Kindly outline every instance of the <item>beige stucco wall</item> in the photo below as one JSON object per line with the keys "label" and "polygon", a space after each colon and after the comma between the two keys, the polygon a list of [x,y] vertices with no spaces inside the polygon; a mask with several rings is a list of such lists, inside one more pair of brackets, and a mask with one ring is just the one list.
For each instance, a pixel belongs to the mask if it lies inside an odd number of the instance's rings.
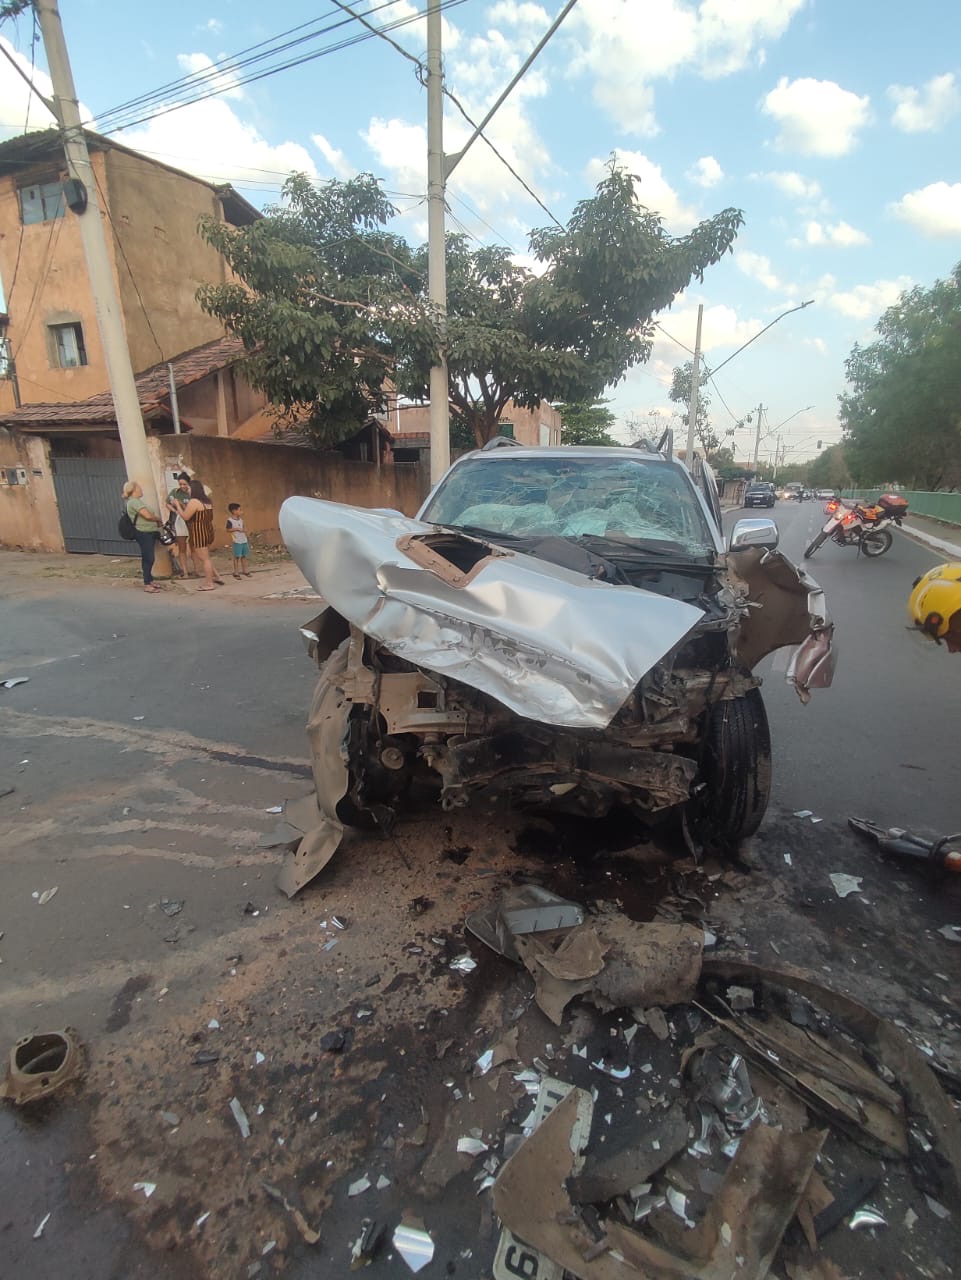
{"label": "beige stucco wall", "polygon": [[414,515],[427,491],[426,470],[416,465],[381,465],[351,461],[335,453],[318,453],[283,445],[260,444],[211,436],[168,435],[151,442],[165,471],[185,466],[206,484],[213,497],[218,545],[228,543],[224,529],[228,502],[242,503],[247,529],[271,542],[280,542],[278,515],[283,500],[294,495],[317,497],[358,506],[394,508]]}
{"label": "beige stucco wall", "polygon": [[106,172],[113,230],[123,251],[119,258],[118,276],[132,364],[137,371],[224,335],[219,321],[203,313],[195,298],[196,289],[203,283],[219,283],[225,279],[225,260],[200,237],[197,225],[202,214],[220,217],[220,202],[209,185],[167,169],[145,158],[114,150],[106,152]]}
{"label": "beige stucco wall", "polygon": [[[520,443],[527,445],[559,445],[561,441],[561,416],[547,401],[543,401],[536,410],[524,409],[510,402],[501,415],[501,421],[513,423],[514,428],[514,438]],[[402,435],[429,432],[429,406],[401,406],[398,411],[393,407],[385,419],[391,431]],[[541,426],[546,427],[548,438],[542,442],[541,435]]]}
{"label": "beige stucco wall", "polygon": [[21,468],[26,472],[26,483],[14,485],[0,484],[0,545],[10,548],[57,552],[63,552],[64,548],[47,444],[43,439],[18,435],[0,427],[0,469]]}

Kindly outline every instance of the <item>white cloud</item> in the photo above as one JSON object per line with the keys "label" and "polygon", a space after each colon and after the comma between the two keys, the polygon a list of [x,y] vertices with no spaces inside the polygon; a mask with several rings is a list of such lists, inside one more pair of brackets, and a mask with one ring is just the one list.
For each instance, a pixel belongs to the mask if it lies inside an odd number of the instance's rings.
{"label": "white cloud", "polygon": [[[55,120],[35,92],[31,91],[24,79],[13,67],[7,57],[0,56],[0,140],[22,134],[28,123],[30,131],[51,128]],[[0,45],[28,78],[32,80],[40,94],[48,98],[52,96],[52,84],[48,75],[38,67],[31,68],[30,60],[17,51],[6,37],[0,37]],[[81,119],[88,124],[92,124],[92,116],[88,108],[80,103]]]}
{"label": "white cloud", "polygon": [[825,341],[819,337],[801,339],[802,345],[808,346],[815,350],[820,355],[826,355],[828,351],[828,347]]}
{"label": "white cloud", "polygon": [[[615,151],[616,161],[636,177],[635,188],[640,203],[662,217],[668,230],[675,234],[689,231],[699,220],[696,210],[685,204],[667,181],[660,167],[640,152],[626,151]],[[586,174],[592,183],[598,183],[607,173],[607,160],[595,158],[588,163]]]}
{"label": "white cloud", "polygon": [[931,78],[921,89],[893,84],[887,91],[888,96],[896,105],[891,124],[902,131],[909,133],[929,131],[941,128],[961,107],[961,91],[952,72]]}
{"label": "white cloud", "polygon": [[242,99],[245,95],[238,82],[237,72],[231,71],[215,71],[215,61],[203,53],[177,54],[177,61],[187,76],[192,78],[188,81],[188,87],[206,92],[216,93],[234,99]]}
{"label": "white cloud", "polygon": [[856,145],[858,132],[870,122],[870,99],[844,89],[834,82],[804,78],[791,81],[782,76],[775,88],[765,96],[762,111],[776,120],[780,128],[776,144],[783,149],[796,150],[804,154],[834,157],[846,154]]}
{"label": "white cloud", "polygon": [[950,184],[940,181],[909,193],[891,206],[891,210],[898,217],[926,235],[935,238],[961,236],[961,183]]}
{"label": "white cloud", "polygon": [[856,285],[850,290],[831,293],[825,300],[829,306],[842,313],[859,320],[879,318],[882,313],[896,302],[902,292],[911,287],[913,283],[911,277],[905,275],[893,280],[880,280],[870,284]]}
{"label": "white cloud", "polygon": [[203,25],[203,29],[215,35],[221,34],[224,28],[223,22],[215,18],[210,18]]}
{"label": "white cloud", "polygon": [[869,237],[843,220],[834,225],[826,225],[816,221],[807,222],[803,241],[793,240],[793,245],[805,244],[813,246],[852,247],[869,244]]}
{"label": "white cloud", "polygon": [[724,175],[721,165],[713,156],[705,156],[698,159],[686,175],[689,180],[704,188],[713,187],[723,179]]}
{"label": "white cloud", "polygon": [[773,271],[769,258],[765,256],[746,249],[735,249],[734,258],[735,265],[748,277],[763,285],[768,290],[781,293],[788,297],[792,297],[798,291],[796,286],[782,282]]}
{"label": "white cloud", "polygon": [[752,175],[771,184],[784,195],[804,201],[815,201],[821,198],[821,185],[815,180],[806,178],[794,171],[772,171],[765,173]]}
{"label": "white cloud", "polygon": [[314,146],[320,151],[331,171],[339,178],[347,178],[356,172],[355,168],[347,161],[343,151],[336,148],[320,133],[311,134],[311,140]]}
{"label": "white cloud", "polygon": [[291,140],[272,145],[254,126],[241,120],[230,103],[221,98],[211,98],[156,118],[141,127],[120,133],[119,140],[131,147],[210,181],[278,187],[293,170],[304,172],[316,179],[318,175],[316,164],[307,148]]}
{"label": "white cloud", "polygon": [[707,79],[729,75],[747,66],[763,62],[764,42],[779,39],[805,0],[702,0],[695,5],[682,0],[647,0],[641,14],[636,5],[619,0],[582,0],[560,31],[568,37],[572,73],[594,77],[594,98],[625,132],[648,137],[659,131],[655,114],[653,83],[672,79],[682,70],[691,70]]}

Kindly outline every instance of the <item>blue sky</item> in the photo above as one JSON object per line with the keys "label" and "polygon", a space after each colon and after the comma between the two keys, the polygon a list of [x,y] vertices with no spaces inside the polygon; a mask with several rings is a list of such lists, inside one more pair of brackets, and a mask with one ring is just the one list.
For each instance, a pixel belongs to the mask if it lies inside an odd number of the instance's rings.
{"label": "blue sky", "polygon": [[[902,289],[946,275],[961,256],[961,7],[934,0],[654,0],[581,0],[488,131],[492,139],[562,223],[578,200],[590,195],[606,158],[615,151],[640,178],[639,196],[677,233],[726,206],[739,206],[747,218],[734,253],[665,311],[652,359],[609,393],[626,439],[630,422],[665,422],[674,408],[666,396],[673,368],[693,345],[696,309],[703,302],[705,359],[714,368],[774,317],[811,297],[815,304],[786,318],[724,368],[709,388],[714,424],[724,432],[761,401],[773,441],[781,421],[790,461],[840,437],[836,414],[845,357]],[[234,183],[258,206],[276,199],[285,173],[302,168],[320,179],[367,169],[382,177],[403,214],[396,228],[413,240],[425,239],[426,99],[409,62],[382,40],[371,39],[247,86],[223,79],[217,96],[117,133],[127,144],[200,175]],[[132,98],[311,19],[343,17],[329,0],[292,0],[274,8],[246,0],[169,0],[162,9],[97,0],[62,0],[61,11],[80,96],[96,124],[119,121],[107,113]],[[447,84],[478,120],[562,6],[515,1],[464,0],[445,14]],[[449,187],[451,226],[526,253],[526,231],[549,220],[492,153],[479,142],[454,174]],[[23,130],[28,91],[4,59],[0,72],[0,127],[6,136]],[[29,71],[31,23],[26,15],[2,29],[8,45]],[[374,22],[417,14],[412,0],[356,0],[360,12],[379,7]],[[425,53],[425,24],[415,21],[392,37],[416,56]],[[466,136],[463,121],[453,111],[446,122],[448,151]],[[753,428],[734,437],[739,457],[750,452]],[[350,22],[303,51],[354,32]],[[34,98],[30,127],[49,122]],[[37,83],[46,90],[42,50],[37,59]]]}

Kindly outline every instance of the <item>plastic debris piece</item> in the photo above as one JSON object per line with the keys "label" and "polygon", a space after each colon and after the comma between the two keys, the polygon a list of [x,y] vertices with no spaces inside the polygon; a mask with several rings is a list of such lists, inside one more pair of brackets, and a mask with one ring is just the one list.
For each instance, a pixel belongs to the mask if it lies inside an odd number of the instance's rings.
{"label": "plastic debris piece", "polygon": [[384,1175],[382,1173],[378,1178],[375,1186],[377,1190],[383,1190],[391,1185],[391,1180]]}
{"label": "plastic debris piece", "polygon": [[793,861],[792,856],[790,852],[786,852],[783,854],[783,858],[786,865],[790,867],[793,866]]}
{"label": "plastic debris piece", "polygon": [[360,1178],[351,1183],[348,1187],[348,1197],[354,1197],[364,1193],[370,1188],[372,1184],[369,1177],[365,1174]]}
{"label": "plastic debris piece", "polygon": [[276,805],[267,808],[263,811],[269,814],[282,814],[284,810],[284,805]]}
{"label": "plastic debris piece", "polygon": [[458,1153],[476,1156],[489,1150],[488,1145],[478,1138],[465,1136],[458,1139],[457,1146]]}
{"label": "plastic debris piece", "polygon": [[149,1199],[156,1189],[156,1184],[148,1181],[138,1181],[133,1184],[133,1191],[143,1191],[145,1198]]}
{"label": "plastic debris piece", "polygon": [[261,1255],[266,1256],[273,1251],[276,1247],[277,1242],[274,1240],[270,1240],[265,1243],[261,1250]]}
{"label": "plastic debris piece", "polygon": [[185,904],[185,900],[163,898],[159,901],[161,909],[166,916],[171,917],[175,916],[181,912]]}
{"label": "plastic debris piece", "polygon": [[145,719],[145,715],[140,715],[138,716],[134,716],[133,719],[135,722],[139,722]]}
{"label": "plastic debris piece", "polygon": [[338,930],[346,930],[347,926],[346,918],[335,915],[331,915],[330,920],[331,925]]}
{"label": "plastic debris piece", "polygon": [[352,1271],[368,1266],[374,1257],[383,1234],[383,1228],[372,1219],[364,1218],[361,1222],[361,1232],[351,1247],[351,1263],[350,1267]]}
{"label": "plastic debris piece", "polygon": [[925,1193],[924,1197],[927,1204],[932,1213],[937,1217],[943,1220],[950,1217],[950,1212],[946,1207],[929,1195]]}
{"label": "plastic debris piece", "polygon": [[259,1050],[255,1052],[254,1057],[254,1061],[255,1065],[259,1065],[263,1063],[266,1059],[265,1055]]}
{"label": "plastic debris piece", "polygon": [[169,1110],[165,1110],[161,1112],[161,1118],[171,1127],[178,1127],[181,1121],[178,1114]]}
{"label": "plastic debris piece", "polygon": [[55,886],[51,888],[33,895],[37,900],[40,906],[46,905],[57,893],[59,886]]}
{"label": "plastic debris piece", "polygon": [[249,1121],[242,1105],[236,1097],[232,1097],[229,1104],[231,1112],[237,1124],[243,1139],[247,1139],[250,1135],[250,1130]]}
{"label": "plastic debris piece", "polygon": [[29,677],[9,677],[0,682],[0,687],[2,687],[9,690],[23,683],[29,682]]}
{"label": "plastic debris piece", "polygon": [[838,896],[843,899],[850,895],[861,891],[862,883],[862,877],[849,875],[844,873],[831,873],[829,877]]}
{"label": "plastic debris piece", "polygon": [[42,1237],[45,1228],[52,1215],[49,1211],[42,1219],[33,1233],[33,1239],[37,1240]]}
{"label": "plastic debris piece", "polygon": [[395,1230],[392,1239],[393,1244],[411,1271],[416,1274],[434,1258],[434,1244],[430,1234],[425,1230],[401,1223]]}
{"label": "plastic debris piece", "polygon": [[918,1215],[913,1209],[909,1207],[906,1212],[903,1220],[905,1228],[909,1231],[913,1229],[918,1220]]}
{"label": "plastic debris piece", "polygon": [[613,1079],[622,1080],[626,1079],[630,1076],[631,1070],[629,1066],[621,1068],[616,1068],[602,1061],[591,1062],[591,1067],[599,1072],[608,1076]]}
{"label": "plastic debris piece", "polygon": [[220,1024],[218,1020],[212,1017],[207,1024],[207,1028],[211,1030],[220,1030]]}
{"label": "plastic debris piece", "polygon": [[793,816],[801,819],[805,819],[813,817],[813,811],[804,809],[804,810],[795,811]]}
{"label": "plastic debris piece", "polygon": [[205,1211],[196,1219],[194,1225],[196,1229],[202,1226],[210,1216],[210,1211]]}
{"label": "plastic debris piece", "polygon": [[337,944],[338,940],[335,938],[331,938],[323,944],[321,949],[324,951],[329,951],[333,949]]}
{"label": "plastic debris piece", "polygon": [[262,1186],[266,1194],[272,1199],[280,1203],[291,1216],[305,1242],[311,1245],[318,1244],[321,1238],[320,1232],[310,1227],[302,1211],[286,1197],[280,1189],[267,1181],[263,1181]]}
{"label": "plastic debris piece", "polygon": [[475,1074],[482,1076],[486,1074],[491,1068],[493,1064],[493,1049],[488,1049],[475,1061]]}
{"label": "plastic debris piece", "polygon": [[944,925],[936,931],[949,941],[961,943],[961,925]]}
{"label": "plastic debris piece", "polygon": [[83,1054],[80,1042],[75,1031],[68,1027],[59,1031],[26,1036],[17,1041],[10,1053],[8,1071],[0,1086],[0,1097],[9,1099],[17,1105],[23,1105],[48,1096],[82,1074],[83,1066]]}
{"label": "plastic debris piece", "polygon": [[755,994],[752,988],[735,985],[727,987],[726,998],[729,1007],[735,1011],[743,1011],[753,1009],[755,1002]]}
{"label": "plastic debris piece", "polygon": [[880,1212],[871,1208],[867,1208],[856,1211],[852,1216],[848,1224],[850,1229],[856,1230],[867,1227],[887,1226],[887,1222]]}
{"label": "plastic debris piece", "polygon": [[455,971],[466,974],[472,972],[477,966],[477,962],[470,956],[466,954],[458,957],[450,963],[449,968]]}

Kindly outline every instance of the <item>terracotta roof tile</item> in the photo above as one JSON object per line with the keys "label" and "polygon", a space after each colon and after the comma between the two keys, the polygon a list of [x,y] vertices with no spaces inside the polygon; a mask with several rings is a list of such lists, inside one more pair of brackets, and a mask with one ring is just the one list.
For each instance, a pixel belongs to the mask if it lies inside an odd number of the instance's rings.
{"label": "terracotta roof tile", "polygon": [[[78,402],[29,404],[0,418],[3,425],[23,429],[34,429],[47,425],[92,425],[115,424],[116,416],[111,392],[104,392]],[[174,357],[170,362],[173,366],[176,386],[181,389],[237,362],[245,353],[241,338],[225,336]],[[166,362],[149,368],[136,376],[136,386],[144,418],[149,419],[169,413],[169,371]]]}

